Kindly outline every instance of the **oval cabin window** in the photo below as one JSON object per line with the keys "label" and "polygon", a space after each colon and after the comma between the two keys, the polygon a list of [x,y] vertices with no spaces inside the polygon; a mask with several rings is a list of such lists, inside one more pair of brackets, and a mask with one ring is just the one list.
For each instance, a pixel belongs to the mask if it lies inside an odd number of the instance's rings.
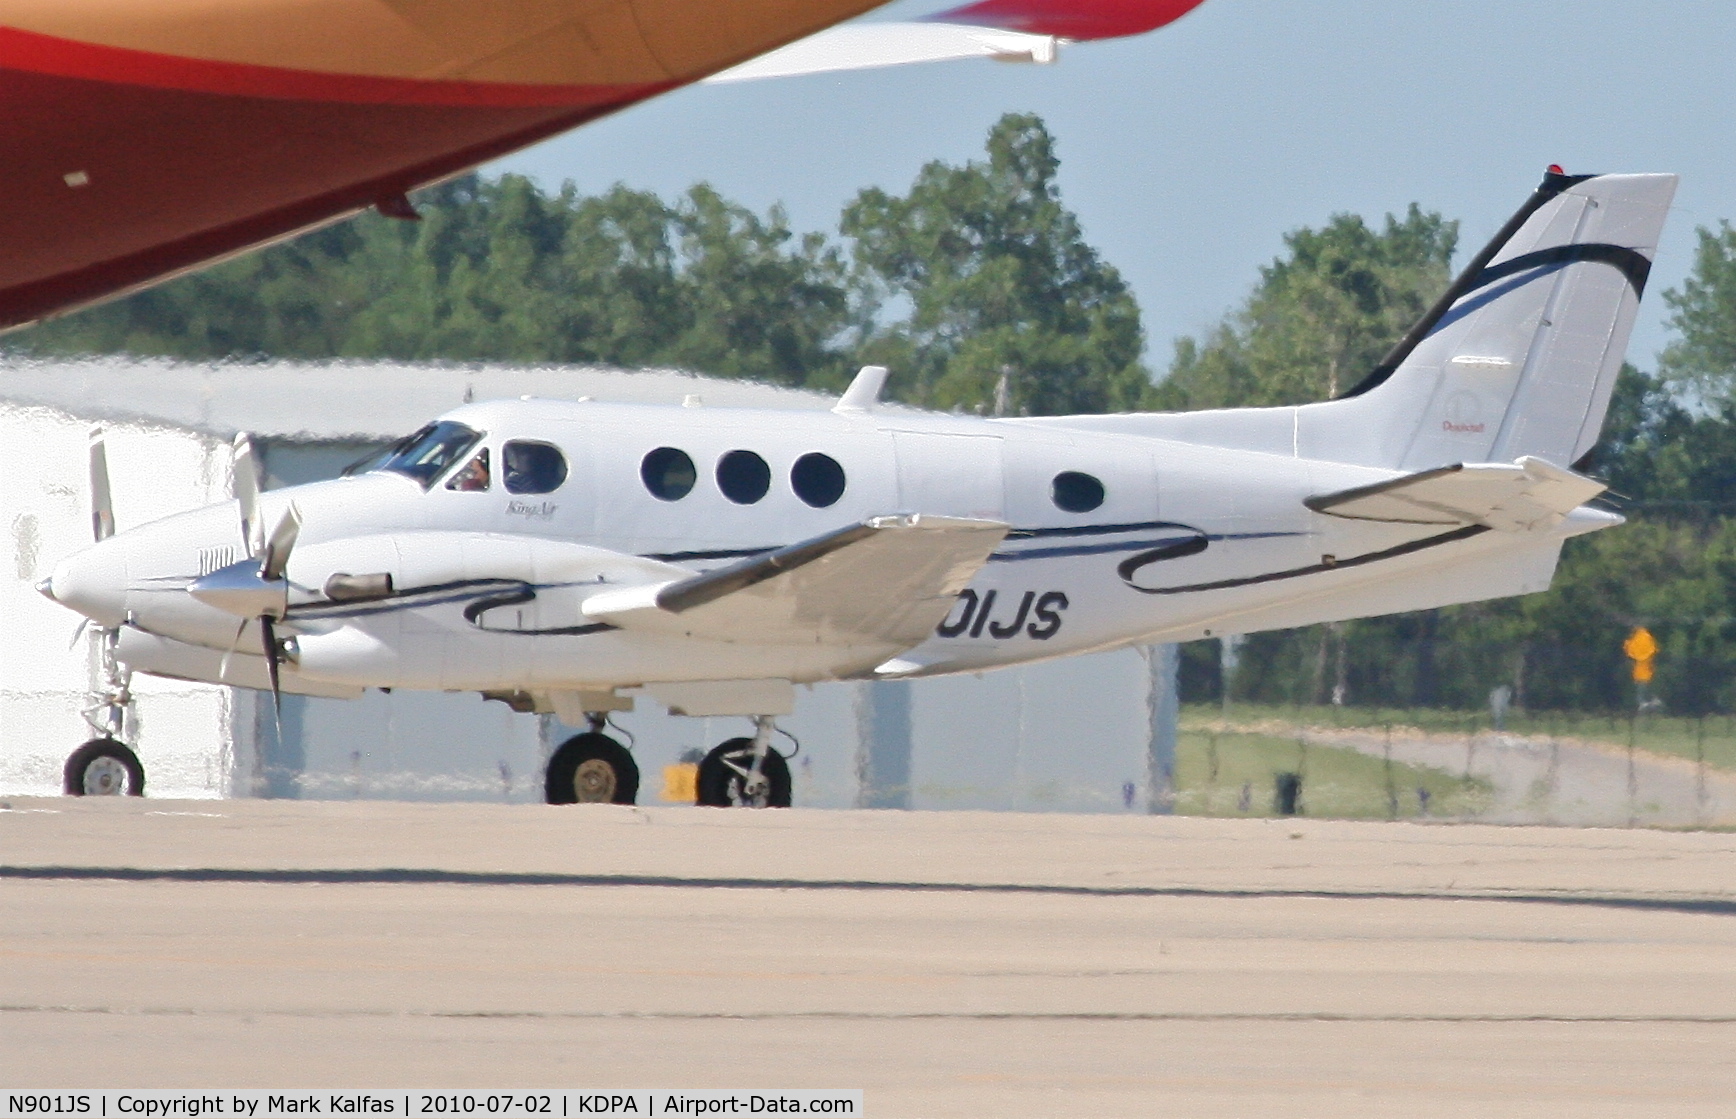
{"label": "oval cabin window", "polygon": [[808,505],[818,508],[830,507],[840,499],[846,488],[845,471],[838,462],[826,454],[813,451],[798,458],[791,469],[791,486],[798,497]]}
{"label": "oval cabin window", "polygon": [[1097,509],[1105,499],[1105,489],[1103,483],[1093,476],[1081,472],[1067,471],[1056,475],[1052,483],[1052,501],[1059,508],[1070,513],[1086,513]]}
{"label": "oval cabin window", "polygon": [[716,478],[719,489],[730,501],[742,505],[754,504],[762,499],[769,490],[771,478],[770,468],[761,456],[749,450],[732,450],[719,459],[716,469]]}
{"label": "oval cabin window", "polygon": [[642,461],[641,476],[648,491],[660,500],[675,501],[685,497],[693,488],[697,479],[696,469],[690,456],[675,447],[660,447],[649,452]]}
{"label": "oval cabin window", "polygon": [[511,494],[546,494],[558,489],[567,478],[568,468],[563,453],[556,447],[548,443],[520,440],[506,442],[501,454],[504,488]]}

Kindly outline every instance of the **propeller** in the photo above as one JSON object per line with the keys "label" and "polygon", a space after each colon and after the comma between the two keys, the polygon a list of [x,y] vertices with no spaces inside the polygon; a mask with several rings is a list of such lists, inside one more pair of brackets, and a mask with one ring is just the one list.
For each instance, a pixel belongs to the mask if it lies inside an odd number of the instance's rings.
{"label": "propeller", "polygon": [[[98,544],[115,534],[115,494],[109,489],[108,474],[108,447],[102,439],[102,427],[91,427],[90,432],[90,537]],[[90,618],[80,618],[72,639],[66,647],[76,649],[90,627]]]}
{"label": "propeller", "polygon": [[[84,711],[86,721],[101,734],[117,739],[121,737],[125,723],[125,714],[131,702],[130,683],[132,671],[119,662],[115,654],[120,629],[112,627],[94,627],[87,617],[80,622],[69,647],[76,647],[82,637],[93,630],[98,635],[102,667],[102,691],[94,693],[98,703]],[[93,541],[99,544],[115,534],[112,494],[103,428],[97,427],[90,430],[88,448],[88,470],[91,499]]]}
{"label": "propeller", "polygon": [[242,542],[249,558],[207,574],[189,584],[188,591],[195,599],[243,618],[219,671],[224,673],[250,622],[258,621],[275,710],[281,714],[281,663],[283,655],[274,626],[287,615],[289,584],[285,573],[302,525],[300,510],[291,503],[268,536],[264,532],[259,503],[260,490],[251,439],[245,432],[237,435],[233,447],[232,466]]}
{"label": "propeller", "polygon": [[[88,471],[91,499],[91,516],[94,542],[100,543],[114,534],[115,524],[103,429],[99,427],[90,429],[88,448]],[[82,618],[75,630],[69,645],[69,650],[77,647],[91,625],[90,618]]]}
{"label": "propeller", "polygon": [[115,526],[104,436],[102,428],[92,428],[89,438],[89,474],[92,505],[92,524],[94,541],[99,543],[114,534]]}
{"label": "propeller", "polygon": [[258,556],[263,549],[263,540],[258,538],[262,526],[259,519],[258,505],[260,493],[252,443],[249,433],[241,432],[235,436],[232,448],[232,477],[240,518],[242,546],[251,555]]}

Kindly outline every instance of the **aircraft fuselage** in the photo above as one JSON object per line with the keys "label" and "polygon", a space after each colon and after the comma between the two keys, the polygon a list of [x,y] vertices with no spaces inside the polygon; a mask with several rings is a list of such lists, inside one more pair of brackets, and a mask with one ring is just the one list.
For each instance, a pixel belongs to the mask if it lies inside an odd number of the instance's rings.
{"label": "aircraft fuselage", "polygon": [[[260,519],[274,525],[293,502],[303,524],[287,569],[290,591],[279,634],[293,637],[284,677],[289,691],[381,687],[493,691],[605,689],[664,681],[775,679],[796,681],[966,672],[1155,640],[1183,640],[1544,589],[1563,538],[1613,523],[1611,515],[1581,508],[1548,533],[1521,535],[1323,516],[1303,505],[1307,496],[1391,479],[1394,471],[1065,427],[1066,420],[990,419],[897,411],[787,412],[522,400],[465,405],[440,420],[454,446],[430,452],[423,478],[393,467],[264,494]],[[877,517],[906,513],[1005,523],[1009,531],[925,640],[913,646],[766,641],[751,625],[723,637],[602,624],[585,612],[595,595],[714,569]],[[257,685],[258,638],[237,634],[237,616],[187,592],[193,581],[245,558],[233,501],[128,530],[66,561],[51,580],[53,596],[107,626],[124,625],[150,671]]]}

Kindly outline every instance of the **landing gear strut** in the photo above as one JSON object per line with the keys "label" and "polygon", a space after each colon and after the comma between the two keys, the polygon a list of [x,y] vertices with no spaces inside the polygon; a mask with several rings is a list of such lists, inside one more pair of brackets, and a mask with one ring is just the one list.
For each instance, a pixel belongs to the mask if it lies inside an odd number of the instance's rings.
{"label": "landing gear strut", "polygon": [[701,806],[730,807],[787,807],[791,806],[792,780],[786,759],[769,745],[775,726],[772,716],[757,716],[755,736],[730,739],[712,750],[700,764],[697,777],[697,804]]}
{"label": "landing gear strut", "polygon": [[602,732],[606,717],[599,713],[587,713],[590,730],[572,737],[559,747],[550,758],[545,775],[545,800],[550,804],[596,803],[635,804],[640,781],[639,770],[631,755],[620,743]]}
{"label": "landing gear strut", "polygon": [[143,796],[145,777],[143,767],[135,753],[121,741],[132,700],[130,689],[131,672],[120,664],[115,654],[120,632],[113,628],[98,631],[102,678],[98,689],[93,692],[94,703],[83,711],[84,718],[98,736],[82,745],[69,756],[63,771],[63,793],[72,796],[101,795]]}

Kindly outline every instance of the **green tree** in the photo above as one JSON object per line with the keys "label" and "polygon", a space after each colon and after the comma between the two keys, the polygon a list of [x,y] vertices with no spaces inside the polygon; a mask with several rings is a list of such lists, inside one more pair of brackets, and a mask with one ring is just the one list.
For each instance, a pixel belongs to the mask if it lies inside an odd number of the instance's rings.
{"label": "green tree", "polygon": [[909,306],[906,318],[867,327],[863,353],[890,366],[905,397],[933,407],[989,407],[1004,375],[1008,410],[1041,414],[1129,409],[1142,405],[1150,389],[1149,375],[1138,359],[1144,342],[1138,307],[1119,274],[1085,243],[1077,218],[1060,202],[1054,140],[1038,116],[1008,113],[988,132],[987,161],[955,166],[936,161],[924,167],[904,197],[866,189],[846,208],[840,228],[853,241],[865,318],[893,303]]}
{"label": "green tree", "polygon": [[1179,338],[1169,374],[1156,391],[1159,407],[1181,409],[1297,404],[1331,398],[1359,381],[1446,287],[1459,226],[1411,204],[1403,221],[1389,215],[1378,233],[1356,215],[1337,214],[1320,230],[1301,228],[1284,237],[1288,252],[1265,267],[1246,304],[1201,338]]}
{"label": "green tree", "polygon": [[850,321],[846,273],[838,252],[817,235],[796,238],[779,208],[762,218],[700,184],[672,207],[653,194],[618,186],[598,197],[581,197],[569,186],[550,196],[524,177],[508,175],[492,181],[469,176],[418,194],[419,222],[369,215],[16,335],[11,345],[33,353],[121,352],[186,358],[331,357],[683,365],[717,375],[835,386],[847,365],[841,340]]}
{"label": "green tree", "polygon": [[832,344],[849,322],[844,267],[838,253],[818,233],[794,238],[781,207],[773,207],[765,221],[701,183],[690,190],[675,214],[679,234],[686,301],[691,313],[689,330],[666,352],[663,361],[717,375],[751,377],[793,385],[842,388],[845,361]]}
{"label": "green tree", "polygon": [[1659,373],[1664,380],[1707,401],[1729,401],[1736,396],[1736,231],[1726,219],[1715,230],[1700,226],[1692,270],[1680,289],[1664,293],[1664,302],[1673,310],[1669,323],[1678,336],[1660,354]]}

